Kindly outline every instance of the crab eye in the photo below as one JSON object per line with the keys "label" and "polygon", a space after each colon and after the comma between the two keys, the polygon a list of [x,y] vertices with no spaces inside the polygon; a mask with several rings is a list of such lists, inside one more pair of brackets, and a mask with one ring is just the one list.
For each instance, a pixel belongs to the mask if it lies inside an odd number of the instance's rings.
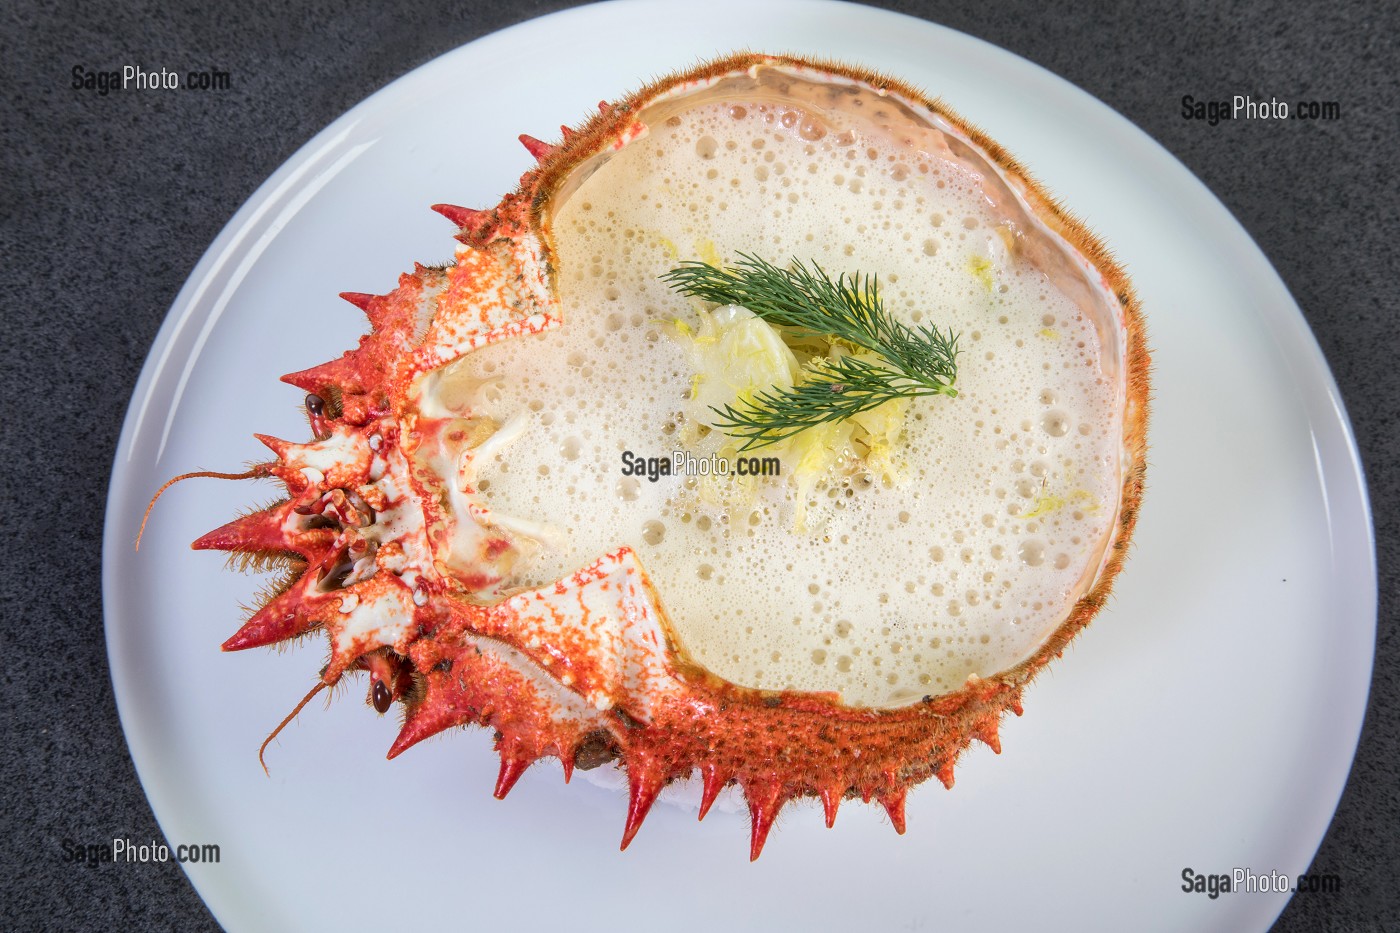
{"label": "crab eye", "polygon": [[375,679],[372,689],[372,703],[377,712],[382,714],[388,710],[392,702],[392,697],[390,691],[383,680]]}
{"label": "crab eye", "polygon": [[324,401],[319,395],[313,394],[308,394],[305,399],[305,406],[309,414],[314,417],[319,417],[323,415],[324,411]]}

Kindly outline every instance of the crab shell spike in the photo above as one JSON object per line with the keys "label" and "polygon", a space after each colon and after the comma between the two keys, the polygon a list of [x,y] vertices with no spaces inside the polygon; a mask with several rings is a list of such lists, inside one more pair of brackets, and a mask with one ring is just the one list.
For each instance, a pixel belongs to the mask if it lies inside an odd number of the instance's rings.
{"label": "crab shell spike", "polygon": [[496,799],[504,800],[526,769],[533,763],[531,760],[513,756],[507,753],[502,753],[501,764],[493,794]]}
{"label": "crab shell spike", "polygon": [[414,708],[407,714],[403,725],[387,753],[386,758],[392,760],[415,745],[452,727],[464,724],[450,713],[436,708],[429,708],[426,703]]}
{"label": "crab shell spike", "polygon": [[626,821],[619,850],[626,850],[637,833],[664,785],[664,781],[655,773],[644,767],[628,768],[629,787],[629,800]]}
{"label": "crab shell spike", "polygon": [[768,781],[745,786],[751,817],[751,832],[750,861],[756,861],[761,854],[770,831],[787,799],[779,782],[775,781]]}
{"label": "crab shell spike", "polygon": [[844,791],[828,784],[820,789],[819,794],[822,803],[826,825],[828,829],[833,828],[836,819],[839,806],[844,796]]}
{"label": "crab shell spike", "polygon": [[901,835],[905,834],[906,824],[905,808],[907,793],[905,789],[901,788],[877,798],[886,811],[896,832]]}
{"label": "crab shell spike", "polygon": [[285,461],[288,455],[301,445],[271,435],[259,434],[252,435],[266,447],[276,454],[280,461]]}
{"label": "crab shell spike", "polygon": [[348,386],[354,388],[362,388],[361,374],[356,361],[347,356],[343,357],[300,371],[282,376],[280,380],[308,392],[319,394],[328,386]]}
{"label": "crab shell spike", "polygon": [[707,763],[701,767],[703,785],[702,797],[697,818],[703,821],[720,792],[728,782],[728,776],[721,774],[717,766],[712,763]]}
{"label": "crab shell spike", "polygon": [[289,588],[259,609],[231,636],[220,647],[225,651],[237,651],[252,648],[269,646],[296,638],[309,632],[318,625],[301,611],[301,595]]}
{"label": "crab shell spike", "polygon": [[568,142],[575,135],[575,131],[567,125],[560,125],[561,137],[564,142]]}
{"label": "crab shell spike", "polygon": [[[487,668],[461,668],[446,674],[432,668],[436,659],[431,655],[426,657],[420,646],[409,654],[419,672],[418,676],[424,685],[420,699],[407,705],[404,724],[386,756],[391,759],[424,740],[454,727],[487,723],[491,717],[489,706],[483,703],[484,692],[475,683],[477,677],[487,680],[500,673]],[[480,661],[474,645],[468,645],[466,651]]]}
{"label": "crab shell spike", "polygon": [[557,147],[553,146],[527,134],[520,134],[519,140],[536,160],[543,161],[553,153]]}
{"label": "crab shell spike", "polygon": [[431,209],[465,230],[474,231],[479,228],[484,221],[486,216],[485,212],[470,208],[445,203],[433,204]]}
{"label": "crab shell spike", "polygon": [[338,294],[340,298],[350,303],[367,314],[370,312],[371,303],[375,300],[377,296],[366,293],[345,291]]}
{"label": "crab shell spike", "polygon": [[997,754],[1001,754],[1001,744],[999,738],[997,720],[991,719],[978,724],[974,732],[975,736]]}
{"label": "crab shell spike", "polygon": [[935,772],[936,776],[945,787],[950,790],[953,788],[955,781],[954,773],[955,765],[955,758],[949,758],[939,766]]}
{"label": "crab shell spike", "polygon": [[285,526],[287,518],[292,509],[292,502],[285,502],[278,506],[244,515],[202,536],[191,544],[193,550],[220,550],[237,553],[255,553],[269,551],[292,551],[310,559],[310,554],[303,540],[290,536]]}

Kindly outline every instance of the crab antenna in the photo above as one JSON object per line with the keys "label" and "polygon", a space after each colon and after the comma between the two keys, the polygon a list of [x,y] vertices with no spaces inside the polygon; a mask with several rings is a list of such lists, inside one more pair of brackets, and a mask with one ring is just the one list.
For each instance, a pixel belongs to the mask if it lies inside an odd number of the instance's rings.
{"label": "crab antenna", "polygon": [[265,764],[264,755],[266,748],[276,737],[301,711],[317,693],[326,688],[327,684],[323,681],[319,681],[279,724],[265,740],[260,747],[258,755],[260,764],[266,775],[270,776],[270,772]]}
{"label": "crab antenna", "polygon": [[166,490],[175,483],[191,478],[202,477],[237,480],[263,477],[268,475],[267,465],[258,465],[244,473],[238,474],[209,471],[197,471],[179,475],[166,482],[155,494],[150,501],[144,513],[135,543],[135,549],[139,551],[139,546],[148,520],[152,510],[157,501]]}

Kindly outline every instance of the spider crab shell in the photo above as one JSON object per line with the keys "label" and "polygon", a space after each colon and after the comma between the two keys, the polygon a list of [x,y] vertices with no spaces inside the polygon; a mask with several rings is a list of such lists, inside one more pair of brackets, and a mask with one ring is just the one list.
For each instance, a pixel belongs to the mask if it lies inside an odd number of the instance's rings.
{"label": "spider crab shell", "polygon": [[[1102,606],[1124,558],[1143,483],[1148,360],[1132,291],[1102,246],[979,131],[897,80],[826,62],[745,54],[712,62],[654,84],[609,106],[552,145],[521,136],[538,163],[498,205],[485,211],[436,205],[459,229],[455,262],[442,268],[418,266],[385,295],[343,294],[366,314],[372,329],[350,353],[283,379],[307,392],[312,441],[296,443],[260,436],[276,457],[249,472],[285,484],[287,500],[228,523],[192,545],[287,564],[287,582],[223,645],[227,651],[272,645],[320,631],[329,639],[330,656],[317,685],[334,685],[350,671],[368,671],[370,703],[381,712],[400,702],[405,720],[389,758],[442,730],[474,724],[494,728],[501,764],[494,795],[503,799],[530,764],[547,755],[559,758],[565,774],[618,759],[631,787],[621,846],[626,849],[663,787],[698,770],[703,780],[702,819],[722,787],[738,784],[752,813],[750,856],[756,859],[784,802],[806,796],[820,797],[829,826],[845,798],[879,801],[902,834],[906,792],[934,775],[951,787],[957,758],[975,737],[999,752],[998,722],[1008,709],[1020,714],[1022,691],[1036,672],[1058,655]],[[554,292],[550,216],[591,161],[644,135],[646,108],[722,84],[754,82],[766,73],[864,87],[901,102],[996,169],[1002,187],[1069,247],[1109,300],[1125,388],[1121,495],[1110,539],[1072,611],[1032,656],[992,677],[970,679],[961,689],[895,708],[848,708],[835,694],[762,691],[723,681],[688,658],[636,553],[622,547],[550,586],[526,592],[505,591],[520,523],[492,513],[477,494],[473,464],[503,440],[436,402],[430,390],[435,371],[485,344],[559,327],[568,316]]]}

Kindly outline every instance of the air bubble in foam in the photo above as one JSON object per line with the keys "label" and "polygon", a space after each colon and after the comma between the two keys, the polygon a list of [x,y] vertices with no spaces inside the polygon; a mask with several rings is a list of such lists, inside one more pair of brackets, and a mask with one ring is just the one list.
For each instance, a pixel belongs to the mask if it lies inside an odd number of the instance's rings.
{"label": "air bubble in foam", "polygon": [[665,538],[666,527],[663,523],[657,520],[649,520],[644,524],[643,529],[642,536],[645,543],[652,546],[659,545]]}

